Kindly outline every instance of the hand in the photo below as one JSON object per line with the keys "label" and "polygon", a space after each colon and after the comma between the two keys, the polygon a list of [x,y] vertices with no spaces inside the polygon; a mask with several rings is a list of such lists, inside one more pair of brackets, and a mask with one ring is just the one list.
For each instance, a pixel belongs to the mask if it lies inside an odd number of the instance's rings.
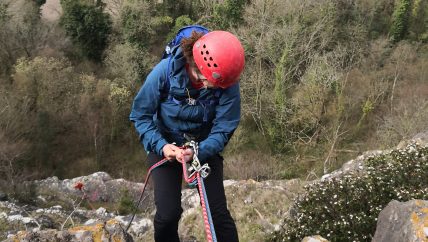
{"label": "hand", "polygon": [[188,148],[186,149],[182,149],[177,152],[176,159],[180,162],[185,163],[191,161],[193,159],[193,155],[194,153],[192,149]]}
{"label": "hand", "polygon": [[164,157],[171,161],[175,159],[176,159],[176,155],[182,150],[180,148],[172,144],[165,144],[162,149]]}

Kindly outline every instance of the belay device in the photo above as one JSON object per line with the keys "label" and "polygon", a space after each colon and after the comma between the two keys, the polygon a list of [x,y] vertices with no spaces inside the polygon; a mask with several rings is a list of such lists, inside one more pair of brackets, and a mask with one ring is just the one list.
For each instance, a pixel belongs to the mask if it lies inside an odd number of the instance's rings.
{"label": "belay device", "polygon": [[184,163],[183,166],[183,175],[186,182],[190,185],[191,185],[196,181],[197,177],[197,173],[199,172],[202,178],[206,178],[209,174],[211,170],[211,169],[207,163],[201,166],[200,162],[198,158],[198,146],[197,142],[193,141],[191,141],[184,144],[183,148],[188,148],[192,149],[194,153],[192,161]]}

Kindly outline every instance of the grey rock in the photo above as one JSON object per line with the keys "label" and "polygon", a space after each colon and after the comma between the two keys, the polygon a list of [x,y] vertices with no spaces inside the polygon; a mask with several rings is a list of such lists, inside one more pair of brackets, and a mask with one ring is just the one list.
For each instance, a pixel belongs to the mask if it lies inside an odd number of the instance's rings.
{"label": "grey rock", "polygon": [[[74,223],[92,227],[103,224],[112,219],[119,222],[124,229],[128,224],[132,215],[120,216],[103,208],[89,210],[76,205],[81,201],[83,192],[87,195],[86,199],[93,201],[106,201],[110,203],[121,200],[124,191],[128,191],[128,195],[137,203],[143,184],[130,182],[122,179],[112,179],[107,173],[99,172],[92,175],[63,180],[53,177],[35,182],[37,190],[40,194],[39,202],[51,205],[47,208],[25,207],[25,214],[22,207],[9,202],[0,202],[0,206],[5,212],[3,217],[9,221],[11,214],[15,214],[17,223],[25,226],[25,221],[37,221],[41,228],[40,233],[19,232],[11,229],[8,231],[23,241],[43,241],[44,237],[57,238],[56,241],[90,241],[92,234],[87,229],[74,233],[67,231],[59,231],[70,214]],[[269,181],[258,182],[253,180],[239,181],[228,180],[224,182],[229,207],[237,221],[247,221],[248,224],[241,224],[240,232],[246,235],[241,240],[262,241],[265,235],[278,230],[283,226],[278,218],[283,218],[288,212],[289,207],[293,199],[306,183],[296,179],[295,180]],[[204,241],[204,234],[198,234],[194,231],[204,231],[199,196],[196,188],[182,190],[182,206],[184,211],[179,231],[182,238],[192,242],[192,236],[196,236],[197,241]],[[141,214],[137,214],[127,232],[137,241],[152,241],[153,235],[153,218],[155,211],[152,190],[147,189],[145,197],[148,195],[140,207]],[[73,188],[79,181],[84,184],[83,191]],[[58,202],[62,199],[68,200],[69,205],[62,203],[52,206],[52,202]],[[72,225],[69,219],[63,229],[69,229]],[[50,227],[57,232],[51,234],[46,234]],[[253,223],[262,229],[255,231]],[[248,214],[255,214],[249,222]],[[280,204],[269,202],[271,201],[281,201]]]}
{"label": "grey rock", "polygon": [[[120,201],[125,195],[137,201],[140,195],[141,189],[144,184],[142,183],[131,182],[123,179],[112,179],[110,175],[104,172],[97,172],[87,176],[78,177],[71,179],[60,180],[56,177],[52,177],[42,180],[33,181],[39,194],[44,195],[49,194],[48,196],[62,202],[67,203],[85,196],[90,202],[100,202],[115,203]],[[146,189],[144,201],[140,204],[140,208],[153,208],[153,193],[151,189]],[[82,182],[83,186],[82,190],[76,189],[75,185]],[[44,200],[51,200],[41,196],[45,199],[38,199],[42,204]]]}
{"label": "grey rock", "polygon": [[8,238],[5,242],[19,241],[23,242],[42,241],[68,241],[72,242],[93,241],[97,241],[98,238],[102,241],[113,241],[134,242],[133,237],[126,233],[118,221],[110,220],[103,223],[92,226],[80,226],[71,228],[66,231],[60,231],[52,229],[37,231],[32,232],[22,231]]}
{"label": "grey rock", "polygon": [[347,174],[352,173],[357,173],[361,174],[365,172],[365,168],[364,161],[371,157],[383,154],[387,152],[390,152],[390,150],[385,151],[377,150],[372,150],[374,151],[369,151],[365,152],[361,155],[354,159],[349,161],[344,164],[343,164],[341,168],[323,176],[320,180],[323,181],[330,179],[339,178]]}
{"label": "grey rock", "polygon": [[329,241],[321,236],[317,235],[316,236],[312,236],[306,237],[301,241],[303,242],[327,242]]}
{"label": "grey rock", "polygon": [[414,140],[420,143],[421,145],[426,144],[428,143],[428,131],[423,132],[419,133],[412,138],[412,140]]}
{"label": "grey rock", "polygon": [[424,226],[428,223],[428,201],[420,200],[413,200],[406,202],[400,202],[393,200],[383,209],[379,215],[377,225],[376,232],[373,238],[372,242],[389,242],[393,241],[424,242],[428,241],[428,235],[426,232],[428,228]]}
{"label": "grey rock", "polygon": [[401,141],[397,146],[398,149],[403,149],[407,147],[408,145],[413,144],[417,144],[423,146],[428,144],[428,131],[426,131],[417,134],[410,139]]}
{"label": "grey rock", "polygon": [[42,214],[35,218],[40,226],[40,229],[54,229],[54,222],[52,218],[46,215]]}

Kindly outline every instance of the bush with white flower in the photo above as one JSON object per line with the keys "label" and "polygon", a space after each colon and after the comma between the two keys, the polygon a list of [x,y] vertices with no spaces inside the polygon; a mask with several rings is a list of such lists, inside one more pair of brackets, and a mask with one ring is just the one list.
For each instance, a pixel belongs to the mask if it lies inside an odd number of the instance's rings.
{"label": "bush with white flower", "polygon": [[352,172],[341,177],[315,183],[306,187],[306,192],[298,197],[292,209],[290,218],[286,218],[283,230],[273,235],[270,241],[299,241],[306,236],[315,235],[320,235],[332,242],[337,241],[371,241],[376,228],[377,218],[380,212],[391,200],[404,201],[415,199],[428,200],[428,146],[423,147],[414,143],[403,149],[396,149],[378,156],[369,157],[365,162],[366,170],[362,173]]}

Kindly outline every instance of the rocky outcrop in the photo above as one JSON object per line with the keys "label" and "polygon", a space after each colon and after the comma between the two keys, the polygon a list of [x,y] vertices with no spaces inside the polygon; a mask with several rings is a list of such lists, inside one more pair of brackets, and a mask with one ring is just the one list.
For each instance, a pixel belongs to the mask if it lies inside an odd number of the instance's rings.
{"label": "rocky outcrop", "polygon": [[416,143],[421,145],[425,145],[428,144],[428,131],[424,132],[419,133],[412,137],[412,139],[408,140],[401,141],[398,145],[397,147],[398,149],[402,149],[406,147],[407,146],[412,143]]}
{"label": "rocky outcrop", "polygon": [[[104,208],[101,207],[93,210],[77,207],[75,210],[71,211],[58,205],[47,208],[40,208],[29,206],[19,206],[11,202],[0,202],[0,218],[0,222],[4,222],[3,230],[7,229],[5,237],[20,238],[43,238],[47,236],[56,235],[53,237],[78,239],[81,233],[90,234],[85,237],[92,237],[94,230],[97,234],[102,232],[96,229],[104,228],[110,235],[114,229],[118,231],[119,227],[124,228],[128,225],[132,215],[122,216],[118,215],[113,212],[109,212]],[[134,219],[128,231],[134,238],[139,238],[147,232],[153,229],[152,219],[146,218],[139,214]],[[114,233],[117,237],[121,233]],[[24,229],[27,232],[18,232]],[[92,240],[84,240],[87,241],[94,241]]]}
{"label": "rocky outcrop", "polygon": [[[82,239],[85,234],[85,241],[98,241],[97,238],[114,238],[109,236],[114,234],[122,239],[126,239],[128,235],[122,232],[131,219],[131,213],[124,216],[118,215],[117,205],[125,198],[137,201],[143,184],[130,182],[122,179],[112,179],[107,173],[98,172],[87,176],[79,177],[72,179],[60,180],[55,177],[33,182],[38,206],[20,206],[10,201],[0,201],[0,225],[5,224],[0,232],[0,238],[7,237],[23,241],[33,241],[27,238],[37,238],[42,241],[46,238],[58,238],[58,240],[71,241]],[[290,208],[297,194],[303,191],[303,186],[309,183],[299,180],[287,180],[258,182],[253,180],[238,181],[226,180],[224,184],[229,208],[236,222],[240,236],[241,241],[263,241],[273,232],[282,229],[284,218],[291,213]],[[373,241],[427,241],[428,227],[427,217],[428,209],[428,201],[414,201],[407,203],[391,202],[379,216],[377,231]],[[205,237],[198,194],[195,189],[183,189],[182,196],[182,206],[184,211],[180,222],[179,233],[183,241],[191,242],[205,241]],[[155,213],[152,190],[148,189],[144,201],[139,208],[139,212],[128,230],[134,241],[153,241],[153,217]],[[342,168],[330,174],[324,176],[322,180],[339,178],[348,173],[365,174],[364,160],[369,157],[392,151],[370,151],[344,164]],[[428,133],[423,133],[416,136],[410,143],[417,143],[421,145],[426,145],[428,141]],[[321,236],[306,237],[304,241],[326,241]],[[105,226],[115,220],[116,232],[112,232]],[[2,200],[8,200],[8,196],[0,196]],[[24,229],[28,232],[17,232]]]}
{"label": "rocky outcrop", "polygon": [[[371,157],[376,156],[387,153],[392,151],[392,149],[387,150],[374,150],[365,152],[361,155],[356,158],[349,161],[343,164],[341,168],[328,174],[323,175],[320,181],[325,181],[323,180],[338,178],[350,172],[355,173],[362,174],[365,172],[365,168],[364,161]],[[405,140],[399,143],[396,148],[399,149],[404,149],[411,144],[417,144],[423,146],[428,144],[428,131],[417,134],[409,140]]]}
{"label": "rocky outcrop", "polygon": [[368,151],[354,159],[349,161],[342,165],[343,166],[339,169],[323,176],[321,177],[321,181],[325,181],[323,180],[338,178],[350,172],[363,174],[365,172],[365,168],[364,161],[368,159],[367,158],[378,155],[382,154],[389,151],[373,150],[375,151]]}
{"label": "rocky outcrop", "polygon": [[[58,205],[42,208],[31,206],[19,206],[11,202],[0,202],[0,219],[10,224],[9,237],[24,241],[28,238],[40,238],[42,242],[44,237],[68,239],[73,242],[80,238],[80,234],[85,234],[86,241],[94,241],[105,232],[100,232],[101,227],[109,221],[116,221],[122,228],[126,228],[132,215],[119,216],[114,209],[116,201],[120,201],[124,187],[131,193],[134,201],[137,201],[142,184],[128,182],[121,179],[113,179],[106,173],[99,172],[88,176],[71,179],[61,180],[55,177],[35,182],[36,186],[37,198],[40,204],[46,205],[61,201],[67,201],[72,206],[62,206]],[[226,180],[224,182],[228,204],[233,217],[235,218],[242,241],[263,241],[266,236],[281,227],[282,218],[288,214],[288,210],[294,199],[306,183],[299,180],[265,181],[259,182],[252,180],[240,181]],[[182,241],[205,241],[205,234],[197,189],[182,189],[182,206],[184,210],[179,230]],[[142,212],[137,214],[128,231],[135,241],[153,241],[153,218],[155,211],[150,197],[140,208]],[[92,209],[77,205],[82,198],[82,192],[89,195],[84,199],[91,199]],[[75,186],[80,183],[84,184],[81,190]],[[101,204],[111,208],[94,207]],[[17,231],[27,229],[25,233]],[[71,232],[76,230],[82,231],[78,233]],[[101,237],[107,238],[107,233]],[[149,189],[148,194],[153,193]]]}
{"label": "rocky outcrop", "polygon": [[383,211],[379,214],[376,231],[372,241],[377,242],[405,241],[412,242],[424,242],[428,241],[428,201],[416,200],[405,202],[391,201]]}
{"label": "rocky outcrop", "polygon": [[[38,180],[33,182],[36,187],[37,192],[42,199],[45,196],[56,196],[56,198],[65,201],[71,201],[71,200],[82,196],[82,191],[86,193],[87,199],[93,202],[117,202],[126,194],[136,199],[139,197],[141,189],[144,184],[127,181],[123,179],[112,179],[110,175],[104,172],[97,172],[87,176],[78,177],[71,179],[60,180],[56,177],[53,177],[42,180]],[[152,197],[152,195],[149,190],[146,194],[149,197],[145,199],[148,205],[153,203]],[[76,187],[78,183],[81,184],[81,188]]]}
{"label": "rocky outcrop", "polygon": [[91,226],[80,226],[71,228],[67,230],[60,231],[53,229],[37,231],[27,232],[29,231],[21,231],[14,235],[9,237],[5,242],[11,242],[18,241],[22,242],[43,241],[56,241],[69,242],[92,241],[96,242],[107,241],[111,241],[130,242],[134,241],[132,237],[127,233],[125,232],[123,228],[118,221],[114,220],[110,220],[103,223],[101,223]]}

